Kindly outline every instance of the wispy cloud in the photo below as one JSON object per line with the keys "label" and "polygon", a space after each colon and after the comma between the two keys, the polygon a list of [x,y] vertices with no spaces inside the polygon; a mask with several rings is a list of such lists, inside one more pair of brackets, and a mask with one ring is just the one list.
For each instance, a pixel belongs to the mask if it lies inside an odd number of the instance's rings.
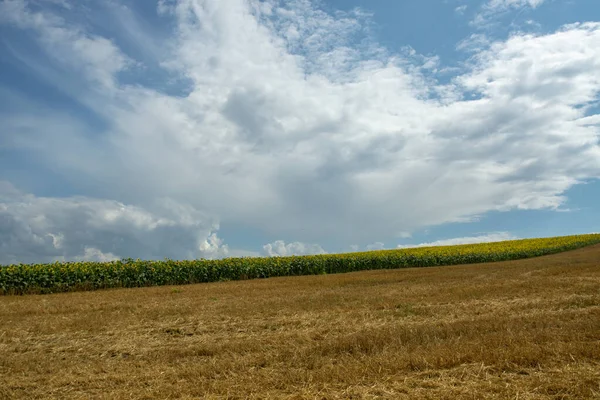
{"label": "wispy cloud", "polygon": [[473,26],[483,27],[497,17],[505,14],[510,11],[517,11],[521,12],[527,9],[534,9],[543,4],[546,0],[489,0],[481,7],[481,11],[477,13],[472,22]]}
{"label": "wispy cloud", "polygon": [[465,51],[475,53],[479,53],[485,50],[490,46],[491,42],[489,38],[484,34],[478,33],[474,33],[462,40],[456,45],[456,49],[460,51]]}
{"label": "wispy cloud", "polygon": [[467,9],[469,7],[466,5],[460,5],[462,6],[457,6],[455,9],[455,13],[460,14],[458,15],[463,15]]}

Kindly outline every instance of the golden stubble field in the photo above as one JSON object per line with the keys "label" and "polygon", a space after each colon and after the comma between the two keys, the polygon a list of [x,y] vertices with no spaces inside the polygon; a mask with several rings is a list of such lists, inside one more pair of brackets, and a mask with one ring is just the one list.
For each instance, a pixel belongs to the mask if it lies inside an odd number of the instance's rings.
{"label": "golden stubble field", "polygon": [[192,285],[41,295],[0,297],[0,399],[54,398],[59,399],[260,399],[577,399],[600,398],[600,244],[583,249],[528,260],[460,266],[362,272],[322,276],[308,276]]}

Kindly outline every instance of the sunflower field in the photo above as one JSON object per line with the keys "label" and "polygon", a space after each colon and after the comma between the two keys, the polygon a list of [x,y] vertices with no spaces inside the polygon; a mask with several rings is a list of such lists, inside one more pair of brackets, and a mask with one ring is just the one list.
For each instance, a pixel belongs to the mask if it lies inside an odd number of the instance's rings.
{"label": "sunflower field", "polygon": [[437,266],[514,260],[551,254],[600,243],[600,233],[559,237],[515,240],[480,244],[410,248],[324,255],[275,257],[248,257],[213,260],[155,260],[147,261],[131,258],[108,262],[58,262],[47,264],[16,264],[0,267],[0,294],[38,294],[111,288],[142,287],[164,285],[177,285],[210,282],[301,275],[330,274],[366,270]]}

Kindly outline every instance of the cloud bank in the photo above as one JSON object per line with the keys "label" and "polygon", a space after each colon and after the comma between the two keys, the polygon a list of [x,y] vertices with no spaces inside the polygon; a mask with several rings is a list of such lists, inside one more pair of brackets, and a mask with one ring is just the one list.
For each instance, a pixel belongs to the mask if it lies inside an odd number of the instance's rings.
{"label": "cloud bank", "polygon": [[482,235],[438,240],[436,241],[418,244],[398,245],[397,248],[410,248],[421,247],[442,246],[446,246],[468,244],[488,243],[493,242],[498,242],[510,240],[517,240],[519,238],[507,232],[498,232]]}
{"label": "cloud bank", "polygon": [[78,260],[83,261],[108,261],[120,258],[160,259],[166,257],[174,259],[219,258],[230,255],[228,248],[216,234],[219,226],[194,209],[180,205],[169,199],[161,199],[154,210],[163,209],[161,213],[153,213],[136,206],[126,205],[117,201],[92,199],[84,197],[58,198],[44,198],[22,193],[6,182],[0,182],[0,251],[2,264],[8,264]]}
{"label": "cloud bank", "polygon": [[320,245],[316,244],[308,244],[299,242],[295,242],[286,244],[284,241],[279,240],[272,243],[266,244],[263,248],[265,255],[270,257],[277,256],[307,255],[324,254],[328,254]]}

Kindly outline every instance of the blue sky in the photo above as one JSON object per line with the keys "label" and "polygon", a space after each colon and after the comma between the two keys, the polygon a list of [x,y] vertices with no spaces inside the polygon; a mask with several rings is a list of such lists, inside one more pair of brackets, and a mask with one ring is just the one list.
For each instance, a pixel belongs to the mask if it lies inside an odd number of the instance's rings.
{"label": "blue sky", "polygon": [[0,0],[0,264],[65,260],[107,260],[126,257],[149,259],[314,254],[430,244],[464,243],[597,232],[600,225],[600,51],[600,4],[591,0],[368,0],[184,0],[138,1]]}

